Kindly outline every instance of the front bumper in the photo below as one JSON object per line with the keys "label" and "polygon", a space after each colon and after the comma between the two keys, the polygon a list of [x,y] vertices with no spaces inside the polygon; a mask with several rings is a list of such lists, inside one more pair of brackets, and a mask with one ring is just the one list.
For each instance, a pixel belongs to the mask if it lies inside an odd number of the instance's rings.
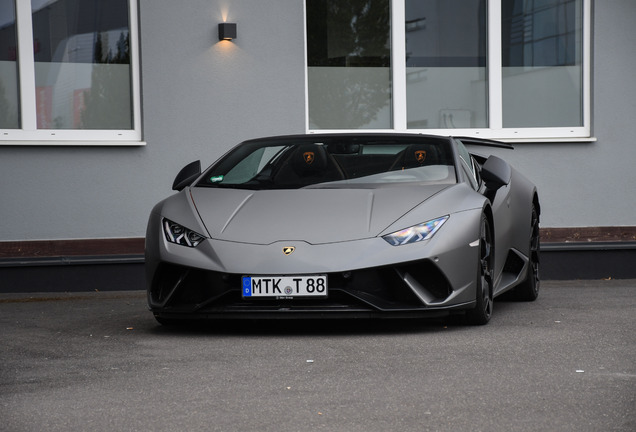
{"label": "front bumper", "polygon": [[326,298],[263,299],[243,298],[241,294],[241,275],[217,272],[164,263],[159,266],[148,291],[148,300],[151,310],[157,317],[170,318],[231,318],[246,317],[273,318],[352,317],[443,315],[454,310],[459,310],[474,307],[474,301],[456,301],[459,293],[467,290],[453,290],[447,279],[428,259],[399,265],[327,274],[329,290]]}
{"label": "front bumper", "polygon": [[[403,246],[392,246],[379,237],[339,243],[313,245],[300,241],[282,241],[267,245],[256,245],[208,239],[194,249],[167,242],[161,230],[159,213],[151,215],[146,238],[146,273],[149,309],[159,318],[203,318],[270,317],[281,318],[359,316],[387,316],[436,315],[474,307],[478,257],[478,235],[474,219],[479,217],[479,212],[466,212],[452,215],[441,231],[431,239]],[[272,275],[284,276],[326,274],[328,278],[328,296],[324,298],[264,299],[242,298],[241,276]],[[296,251],[289,256],[283,255],[283,247],[294,246]]]}

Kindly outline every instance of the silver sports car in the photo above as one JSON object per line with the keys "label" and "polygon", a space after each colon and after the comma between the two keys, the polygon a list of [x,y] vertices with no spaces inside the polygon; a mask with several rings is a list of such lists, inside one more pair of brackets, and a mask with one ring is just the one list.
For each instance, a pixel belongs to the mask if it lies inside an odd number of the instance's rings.
{"label": "silver sports car", "polygon": [[409,317],[462,313],[471,324],[485,324],[491,319],[494,297],[512,289],[519,299],[535,300],[539,290],[539,201],[536,186],[500,158],[480,156],[465,147],[492,146],[513,148],[501,142],[462,137],[446,137],[409,134],[313,134],[255,139],[241,143],[202,173],[199,160],[185,166],[172,184],[177,193],[157,204],[150,214],[146,238],[146,266],[148,307],[162,325],[204,318]]}

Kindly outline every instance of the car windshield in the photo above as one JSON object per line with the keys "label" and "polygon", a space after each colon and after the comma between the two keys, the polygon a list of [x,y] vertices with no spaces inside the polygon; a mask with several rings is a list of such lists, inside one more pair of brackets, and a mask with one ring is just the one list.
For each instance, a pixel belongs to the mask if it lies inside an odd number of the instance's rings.
{"label": "car windshield", "polygon": [[386,137],[363,137],[317,136],[286,137],[277,139],[248,141],[238,146],[208,170],[196,186],[262,190],[273,189],[324,188],[359,188],[408,183],[423,184],[451,184],[456,182],[453,154],[449,140],[442,138],[418,136]]}

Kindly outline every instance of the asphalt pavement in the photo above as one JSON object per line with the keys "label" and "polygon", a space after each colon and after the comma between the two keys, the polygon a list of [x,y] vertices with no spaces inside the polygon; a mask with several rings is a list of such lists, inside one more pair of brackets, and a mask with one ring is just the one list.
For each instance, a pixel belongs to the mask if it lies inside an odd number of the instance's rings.
{"label": "asphalt pavement", "polygon": [[134,291],[0,295],[0,431],[446,431],[636,431],[636,280],[599,280],[595,281],[546,281],[537,302],[496,301],[493,320],[486,326],[469,328],[456,319],[428,320],[217,322],[196,328],[174,329],[159,326],[146,308],[144,292]]}

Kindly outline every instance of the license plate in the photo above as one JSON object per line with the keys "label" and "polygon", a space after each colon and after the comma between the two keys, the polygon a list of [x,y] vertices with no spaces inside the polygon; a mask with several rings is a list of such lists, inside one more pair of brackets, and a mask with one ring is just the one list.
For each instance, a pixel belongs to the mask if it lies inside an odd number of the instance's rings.
{"label": "license plate", "polygon": [[307,275],[305,276],[242,276],[242,296],[245,298],[273,298],[282,299],[298,297],[327,297],[327,275]]}

